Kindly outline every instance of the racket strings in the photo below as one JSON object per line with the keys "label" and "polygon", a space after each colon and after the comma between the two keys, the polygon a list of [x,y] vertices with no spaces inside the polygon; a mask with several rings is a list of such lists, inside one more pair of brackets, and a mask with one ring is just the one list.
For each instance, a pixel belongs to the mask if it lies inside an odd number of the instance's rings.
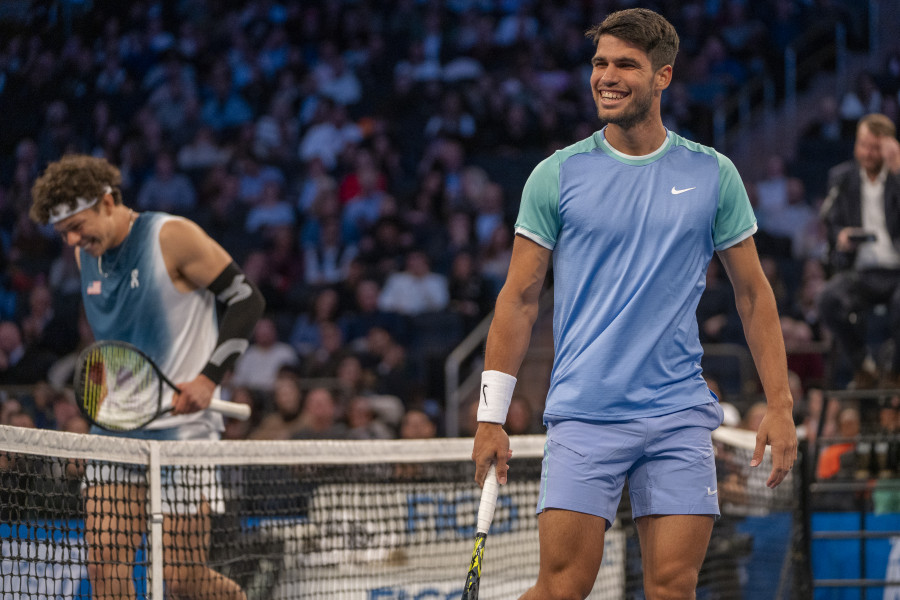
{"label": "racket strings", "polygon": [[80,393],[82,405],[90,418],[103,427],[122,430],[132,429],[142,426],[154,418],[159,410],[160,402],[161,383],[154,369],[144,356],[126,347],[114,345],[107,345],[93,348],[84,356],[77,382]]}

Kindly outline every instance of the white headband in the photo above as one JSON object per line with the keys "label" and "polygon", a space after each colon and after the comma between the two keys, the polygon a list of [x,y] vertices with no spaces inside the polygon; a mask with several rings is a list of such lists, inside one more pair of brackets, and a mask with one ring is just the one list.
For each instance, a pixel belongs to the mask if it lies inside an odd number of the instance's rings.
{"label": "white headband", "polygon": [[[76,214],[94,206],[99,201],[100,197],[89,199],[79,197],[75,199],[76,205],[73,207],[67,202],[60,203],[50,209],[49,224],[56,224]],[[110,186],[105,186],[103,195],[109,194],[113,191]]]}

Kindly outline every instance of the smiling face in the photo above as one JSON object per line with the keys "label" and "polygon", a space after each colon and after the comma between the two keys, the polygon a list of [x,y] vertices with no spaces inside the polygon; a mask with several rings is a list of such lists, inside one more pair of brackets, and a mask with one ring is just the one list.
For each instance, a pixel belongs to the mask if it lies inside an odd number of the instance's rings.
{"label": "smiling face", "polygon": [[628,130],[660,116],[659,102],[662,90],[670,84],[672,69],[670,65],[665,65],[654,71],[649,55],[636,45],[611,35],[600,35],[592,62],[591,89],[600,119],[612,125]]}
{"label": "smiling face", "polygon": [[57,223],[54,227],[66,244],[72,247],[79,247],[92,256],[97,257],[101,255],[108,249],[115,246],[113,231],[113,221],[110,217],[111,211],[102,198],[98,205],[77,213]]}

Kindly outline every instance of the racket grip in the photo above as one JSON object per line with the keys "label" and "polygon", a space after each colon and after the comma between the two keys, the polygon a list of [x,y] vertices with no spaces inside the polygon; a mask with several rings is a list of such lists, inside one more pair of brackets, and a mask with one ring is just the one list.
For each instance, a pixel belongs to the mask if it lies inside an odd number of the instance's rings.
{"label": "racket grip", "polygon": [[477,533],[487,534],[490,528],[499,492],[499,484],[496,473],[496,466],[491,464],[482,489],[482,494],[477,517]]}
{"label": "racket grip", "polygon": [[208,408],[225,416],[237,419],[243,421],[248,419],[251,415],[251,407],[246,404],[220,400],[215,398],[211,400]]}

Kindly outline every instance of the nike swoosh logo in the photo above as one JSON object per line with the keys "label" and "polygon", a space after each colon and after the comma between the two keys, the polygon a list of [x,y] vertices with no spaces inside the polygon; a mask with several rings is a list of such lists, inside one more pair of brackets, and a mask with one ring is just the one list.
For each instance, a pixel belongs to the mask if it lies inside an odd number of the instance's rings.
{"label": "nike swoosh logo", "polygon": [[708,487],[707,490],[707,495],[710,496],[715,495],[717,492],[717,488],[716,490],[712,490],[712,489]]}
{"label": "nike swoosh logo", "polygon": [[488,386],[486,385],[488,384],[483,384],[482,389],[482,393],[484,400],[485,406],[488,406],[488,404],[485,391]]}
{"label": "nike swoosh logo", "polygon": [[677,189],[673,186],[671,190],[671,194],[676,195],[684,193],[691,190],[696,189],[696,186],[679,190]]}

